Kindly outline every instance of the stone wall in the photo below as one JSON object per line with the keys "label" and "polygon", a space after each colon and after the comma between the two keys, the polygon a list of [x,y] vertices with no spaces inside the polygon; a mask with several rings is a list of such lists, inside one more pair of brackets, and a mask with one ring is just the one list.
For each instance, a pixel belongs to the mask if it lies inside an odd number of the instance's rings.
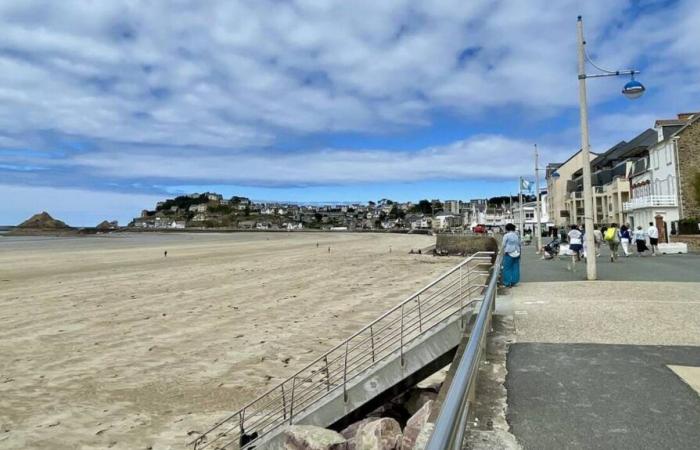
{"label": "stone wall", "polygon": [[688,252],[700,252],[700,235],[676,235],[678,236],[672,236],[671,242],[680,242],[688,244]]}
{"label": "stone wall", "polygon": [[700,218],[700,199],[696,194],[695,180],[700,172],[700,119],[690,124],[679,136],[678,147],[678,156],[680,175],[680,181],[682,194],[681,199],[681,210],[682,214],[681,218]]}
{"label": "stone wall", "polygon": [[490,251],[497,252],[498,248],[498,243],[494,237],[477,235],[449,234],[437,234],[436,251],[438,254],[461,255],[469,255],[481,251]]}

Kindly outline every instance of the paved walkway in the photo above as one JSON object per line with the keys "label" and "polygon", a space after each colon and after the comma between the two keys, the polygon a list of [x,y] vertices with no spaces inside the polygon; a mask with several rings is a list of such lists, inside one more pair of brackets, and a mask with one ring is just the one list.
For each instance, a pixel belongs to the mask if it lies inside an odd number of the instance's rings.
{"label": "paved walkway", "polygon": [[[610,250],[604,247],[601,252],[601,256],[597,258],[598,266],[598,279],[608,281],[662,281],[685,282],[700,282],[700,254],[679,254],[641,257],[635,255],[625,258],[620,258],[614,263],[610,263]],[[539,281],[573,281],[586,279],[586,264],[584,260],[575,265],[574,271],[570,270],[571,264],[571,257],[557,258],[550,260],[541,260],[539,255],[535,255],[535,245],[523,247],[522,282]]]}
{"label": "paved walkway", "polygon": [[526,249],[523,258],[523,283],[498,300],[513,316],[515,329],[507,360],[508,418],[513,433],[524,449],[579,449],[696,448],[700,438],[700,396],[691,386],[694,382],[686,377],[685,381],[668,366],[694,367],[700,365],[700,255],[672,255],[640,258],[632,257],[613,264],[603,258],[599,259],[599,277],[606,281],[586,282],[584,263],[573,273],[567,270],[567,261],[543,261]]}

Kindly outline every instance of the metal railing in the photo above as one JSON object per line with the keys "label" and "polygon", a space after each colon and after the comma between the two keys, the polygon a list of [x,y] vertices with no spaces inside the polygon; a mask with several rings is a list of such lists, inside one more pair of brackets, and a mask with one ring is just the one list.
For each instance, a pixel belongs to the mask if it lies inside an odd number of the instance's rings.
{"label": "metal railing", "polygon": [[484,268],[491,266],[494,254],[490,252],[479,252],[466,259],[332,349],[327,352],[287,379],[221,421],[190,443],[195,450],[212,449],[245,449],[287,425],[292,424],[316,403],[328,396],[341,394],[348,401],[348,388],[354,378],[391,356],[399,356],[402,363],[406,351],[414,340],[441,323],[461,317],[462,326],[466,326],[466,313],[471,305],[480,300],[489,271]]}
{"label": "metal railing", "polygon": [[677,197],[674,195],[647,195],[647,196],[632,198],[630,201],[623,204],[623,211],[629,211],[646,207],[673,207],[677,206]]}
{"label": "metal railing", "polygon": [[490,329],[492,313],[495,307],[495,300],[503,256],[503,249],[501,248],[491,273],[476,320],[470,334],[469,340],[455,372],[436,421],[434,430],[425,450],[461,450],[469,416],[471,404],[474,400],[478,370],[486,340],[486,335]]}

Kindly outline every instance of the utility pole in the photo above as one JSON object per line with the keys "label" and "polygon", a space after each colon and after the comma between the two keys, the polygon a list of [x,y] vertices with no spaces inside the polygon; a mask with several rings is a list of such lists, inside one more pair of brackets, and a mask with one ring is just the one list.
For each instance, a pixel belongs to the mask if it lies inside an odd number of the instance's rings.
{"label": "utility pole", "polygon": [[540,253],[542,247],[541,236],[541,210],[540,195],[539,172],[539,157],[537,144],[534,145],[535,151],[535,161],[536,189],[536,211],[535,215],[536,223],[535,229],[536,235],[536,254]]}
{"label": "utility pole", "polygon": [[577,22],[578,40],[578,68],[580,115],[581,137],[581,151],[583,174],[583,192],[584,212],[585,240],[588,256],[586,259],[587,277],[588,280],[597,280],[597,263],[595,255],[595,246],[593,230],[594,226],[593,221],[593,205],[590,158],[589,154],[590,148],[589,135],[586,84],[584,39],[582,19],[580,15]]}
{"label": "utility pole", "polygon": [[523,183],[523,179],[524,178],[520,177],[519,184],[519,228],[521,240],[524,238],[524,227],[523,206],[523,200],[522,191]]}

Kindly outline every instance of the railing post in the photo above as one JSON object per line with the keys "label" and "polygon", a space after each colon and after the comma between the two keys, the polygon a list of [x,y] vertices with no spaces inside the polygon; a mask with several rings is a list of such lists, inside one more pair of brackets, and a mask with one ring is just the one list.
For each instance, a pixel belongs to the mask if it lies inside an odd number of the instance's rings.
{"label": "railing post", "polygon": [[460,321],[460,325],[461,329],[465,329],[465,321],[463,307],[464,309],[463,288],[463,272],[461,264],[459,270],[459,307]]}
{"label": "railing post", "polygon": [[324,357],[325,366],[324,364],[325,377],[326,381],[327,391],[330,391],[330,377],[328,363],[328,359],[326,354]]}
{"label": "railing post", "polygon": [[347,402],[348,398],[347,391],[347,369],[348,353],[348,349],[349,341],[346,341],[345,352],[344,361],[343,382],[343,390],[344,402]]}
{"label": "railing post", "polygon": [[404,304],[401,305],[400,336],[400,363],[403,368],[404,365],[404,351],[403,347],[404,329]]}
{"label": "railing post", "polygon": [[416,297],[418,306],[419,326],[419,332],[423,333],[422,332],[422,315],[420,298],[420,294],[419,293]]}
{"label": "railing post", "polygon": [[283,414],[283,420],[286,420],[287,416],[286,415],[286,401],[285,394],[284,383],[282,384],[281,385],[282,398]]}
{"label": "railing post", "polygon": [[375,362],[375,345],[374,340],[373,325],[370,325],[371,344],[372,362]]}
{"label": "railing post", "polygon": [[241,410],[239,413],[239,427],[240,431],[239,436],[239,440],[242,440],[245,433],[244,426],[244,420],[245,410]]}
{"label": "railing post", "polygon": [[294,403],[295,386],[296,382],[296,377],[292,377],[292,387],[290,405],[289,422],[291,426],[293,423]]}

